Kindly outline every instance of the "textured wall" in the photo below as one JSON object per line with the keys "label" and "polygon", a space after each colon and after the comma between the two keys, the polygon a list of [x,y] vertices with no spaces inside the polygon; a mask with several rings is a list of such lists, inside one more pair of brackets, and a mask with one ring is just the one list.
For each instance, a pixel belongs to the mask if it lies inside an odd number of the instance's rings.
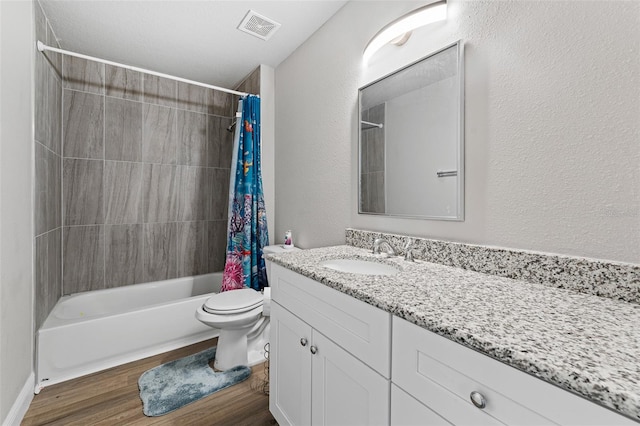
{"label": "textured wall", "polygon": [[[31,1],[1,1],[0,6],[0,119],[0,423],[5,424],[5,420],[13,423],[25,412],[28,394],[22,393],[20,401],[16,400],[23,389],[27,389],[34,384],[28,382],[33,369],[33,291],[32,278],[33,232],[32,219],[33,93],[33,6]],[[6,419],[10,413],[12,418]]]}
{"label": "textured wall", "polygon": [[[363,66],[360,55],[369,38],[388,22],[422,4],[415,2],[350,2],[276,69],[277,106],[277,229],[294,228],[303,247],[342,243],[346,226],[450,240],[633,262],[640,262],[640,68],[640,5],[636,2],[484,2],[451,0],[448,21],[418,29],[404,47],[386,46],[373,57],[368,67]],[[463,223],[371,217],[357,214],[357,88],[459,39],[465,41],[466,186],[465,219]]]}

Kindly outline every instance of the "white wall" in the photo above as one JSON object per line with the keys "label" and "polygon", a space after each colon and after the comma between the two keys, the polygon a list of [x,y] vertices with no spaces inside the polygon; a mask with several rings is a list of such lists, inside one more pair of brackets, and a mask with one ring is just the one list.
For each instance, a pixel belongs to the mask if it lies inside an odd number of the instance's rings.
{"label": "white wall", "polygon": [[32,61],[34,45],[32,29],[32,1],[4,1],[0,2],[0,384],[0,421],[4,422],[31,374],[33,367],[32,247],[33,236],[32,219],[32,149],[33,145],[32,104]]}
{"label": "white wall", "polygon": [[[383,25],[425,2],[350,2],[276,69],[276,231],[293,227],[303,247],[343,243],[346,226],[458,241],[640,263],[640,2],[519,1],[515,2],[449,0],[449,20],[416,30],[405,47],[387,46],[372,58],[368,68],[362,67],[361,52],[368,41]],[[459,39],[465,42],[466,183],[465,222],[396,219],[357,214],[357,88]]]}
{"label": "white wall", "polygon": [[274,127],[275,115],[275,81],[274,70],[272,67],[262,64],[260,67],[260,87],[261,109],[261,158],[263,185],[265,204],[267,215],[267,223],[270,239],[270,245],[279,242],[275,233],[275,143],[275,131]]}

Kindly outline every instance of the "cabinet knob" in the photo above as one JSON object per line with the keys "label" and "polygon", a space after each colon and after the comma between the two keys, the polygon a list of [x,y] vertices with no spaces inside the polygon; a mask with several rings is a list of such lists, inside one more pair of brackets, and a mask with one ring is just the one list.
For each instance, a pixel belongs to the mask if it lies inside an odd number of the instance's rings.
{"label": "cabinet knob", "polygon": [[300,339],[300,343],[303,347],[307,345],[308,342],[306,338],[305,339],[304,337]]}
{"label": "cabinet knob", "polygon": [[315,355],[317,352],[317,347],[315,346],[311,346],[310,348],[310,352]]}
{"label": "cabinet knob", "polygon": [[474,405],[475,406],[480,409],[484,409],[486,406],[486,401],[483,395],[477,391],[473,391],[470,393],[470,397],[471,401]]}

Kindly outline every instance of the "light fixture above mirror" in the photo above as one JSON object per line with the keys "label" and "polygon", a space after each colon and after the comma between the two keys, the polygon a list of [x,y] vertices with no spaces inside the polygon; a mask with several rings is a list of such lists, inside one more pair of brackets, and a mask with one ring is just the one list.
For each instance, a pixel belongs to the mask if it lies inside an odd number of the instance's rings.
{"label": "light fixture above mirror", "polygon": [[385,45],[396,40],[403,40],[399,45],[404,44],[410,35],[410,32],[422,26],[439,21],[446,20],[447,14],[447,4],[446,0],[441,0],[414,10],[393,21],[384,27],[374,35],[367,45],[363,53],[363,60],[365,64],[377,51]]}

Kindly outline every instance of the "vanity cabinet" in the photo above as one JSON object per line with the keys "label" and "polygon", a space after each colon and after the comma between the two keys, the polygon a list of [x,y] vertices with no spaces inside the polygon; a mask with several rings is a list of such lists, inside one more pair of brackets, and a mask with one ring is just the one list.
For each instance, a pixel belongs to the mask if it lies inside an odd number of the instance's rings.
{"label": "vanity cabinet", "polygon": [[273,263],[271,271],[272,301],[270,348],[270,410],[280,425],[469,425],[639,425],[635,421],[432,332]]}
{"label": "vanity cabinet", "polygon": [[[527,374],[400,318],[393,317],[392,367],[392,382],[391,425],[412,424],[437,425],[442,424],[507,425],[638,425],[632,420]],[[428,422],[419,421],[421,414],[430,417]]]}
{"label": "vanity cabinet", "polygon": [[271,315],[270,356],[270,410],[280,425],[385,425],[389,423],[390,324],[391,320],[389,314],[277,265],[271,265],[272,306]]}

